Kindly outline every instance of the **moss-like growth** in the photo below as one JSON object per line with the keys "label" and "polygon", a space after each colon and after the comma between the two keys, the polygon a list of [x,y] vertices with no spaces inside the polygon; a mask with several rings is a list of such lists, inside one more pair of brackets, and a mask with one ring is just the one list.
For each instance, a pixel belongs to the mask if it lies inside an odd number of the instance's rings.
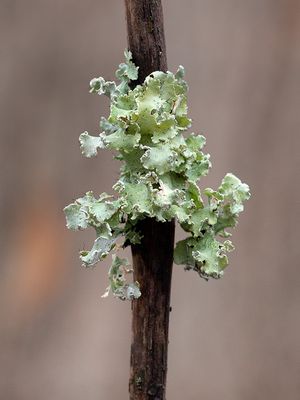
{"label": "moss-like growth", "polygon": [[[236,226],[238,215],[243,209],[243,202],[250,198],[249,187],[232,174],[227,174],[217,190],[205,189],[203,199],[197,183],[201,177],[207,175],[211,164],[209,155],[202,152],[206,140],[204,136],[193,134],[182,136],[192,124],[187,115],[187,85],[183,78],[185,70],[181,66],[176,73],[155,71],[145,79],[143,84],[130,89],[130,81],[135,81],[138,76],[138,69],[131,60],[131,53],[125,51],[125,61],[116,72],[119,83],[105,81],[102,77],[93,79],[90,83],[91,92],[108,96],[111,102],[109,118],[101,118],[100,126],[102,130],[99,136],[90,136],[86,131],[79,137],[82,153],[87,157],[95,156],[99,149],[105,148],[117,151],[116,158],[122,161],[120,177],[113,188],[120,195],[117,199],[104,193],[96,199],[91,191],[65,208],[68,228],[76,230],[91,227],[95,229],[97,237],[91,251],[82,251],[80,256],[84,266],[90,267],[106,257],[111,250],[121,248],[117,244],[117,240],[123,240],[122,247],[132,244],[139,244],[142,238],[137,228],[137,222],[147,217],[163,222],[176,219],[189,236],[176,244],[174,255],[174,261],[196,271],[203,278],[219,278],[228,264],[226,253],[234,248],[229,239],[222,242],[216,238],[231,236],[225,229]],[[138,283],[126,283],[126,275],[131,271],[127,260],[113,255],[113,263],[108,275],[110,284],[105,295],[110,291],[117,297],[124,300],[137,298],[141,295]]]}

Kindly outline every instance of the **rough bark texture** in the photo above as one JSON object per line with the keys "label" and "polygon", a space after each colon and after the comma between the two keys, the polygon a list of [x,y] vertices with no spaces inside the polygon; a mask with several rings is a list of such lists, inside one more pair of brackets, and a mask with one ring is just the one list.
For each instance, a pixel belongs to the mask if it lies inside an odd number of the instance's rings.
{"label": "rough bark texture", "polygon": [[[132,246],[134,274],[134,279],[140,283],[142,295],[140,299],[132,303],[132,330],[131,363],[129,390],[131,400],[144,400],[148,399],[165,400],[165,394],[167,367],[168,332],[170,305],[170,296],[174,241],[174,221],[166,223],[159,223],[151,219],[146,219],[139,224],[143,237],[141,245]],[[128,31],[128,44],[133,56],[133,60],[139,67],[139,78],[137,83],[142,83],[147,75],[156,70],[167,71],[167,66],[161,0],[125,0]]]}
{"label": "rough bark texture", "polygon": [[167,64],[165,40],[164,35],[162,6],[160,0],[125,0],[127,21],[128,43],[130,49],[133,55],[133,60],[139,67],[139,76],[138,83],[142,83],[147,75],[156,70],[167,71]]}
{"label": "rough bark texture", "polygon": [[142,298],[132,303],[132,311],[133,315],[132,324],[131,368],[129,388],[131,400],[143,400],[148,399],[165,400],[165,394],[167,367],[168,331],[170,304],[170,295],[173,255],[174,229],[174,222],[164,223],[159,223],[154,220],[146,219],[140,225],[144,238],[141,246],[132,246],[134,273],[134,278],[141,283]]}

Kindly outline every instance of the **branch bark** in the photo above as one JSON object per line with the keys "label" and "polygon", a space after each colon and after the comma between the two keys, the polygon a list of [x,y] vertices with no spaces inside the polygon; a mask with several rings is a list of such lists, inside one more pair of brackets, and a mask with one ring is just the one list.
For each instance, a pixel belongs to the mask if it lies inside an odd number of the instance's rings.
{"label": "branch bark", "polygon": [[[143,236],[142,244],[132,246],[134,279],[140,283],[142,295],[138,300],[132,302],[132,334],[130,379],[129,384],[130,400],[165,400],[165,395],[167,367],[168,333],[169,320],[171,280],[172,273],[175,221],[163,223],[148,218],[139,223],[139,228]],[[139,66],[139,77],[137,83],[142,83],[147,75],[156,70],[167,71],[167,64],[161,0],[125,0],[128,35],[128,44],[133,56],[134,63]]]}
{"label": "branch bark", "polygon": [[135,64],[139,66],[139,78],[137,83],[142,83],[147,75],[156,70],[167,71],[167,65],[166,51],[163,22],[163,16],[161,0],[125,0],[127,25],[128,41],[129,48],[133,55],[133,60]]}

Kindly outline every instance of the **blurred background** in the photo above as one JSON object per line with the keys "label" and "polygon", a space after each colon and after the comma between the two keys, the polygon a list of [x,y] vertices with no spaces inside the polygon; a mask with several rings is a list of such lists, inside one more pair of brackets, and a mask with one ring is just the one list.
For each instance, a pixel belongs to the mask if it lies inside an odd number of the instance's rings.
{"label": "blurred background", "polygon": [[[109,152],[103,152],[96,158],[89,160],[80,155],[78,136],[84,129],[97,134],[99,117],[108,113],[108,100],[88,93],[89,79],[100,75],[112,80],[117,65],[122,61],[126,40],[124,1],[87,0],[83,2],[68,0],[0,0],[0,113],[1,123],[0,146],[0,249],[1,253],[0,276],[0,398],[7,400],[77,400],[81,399],[122,400],[127,398],[130,336],[130,305],[112,298],[100,299],[107,285],[109,259],[90,272],[80,266],[78,251],[91,245],[93,232],[73,233],[65,228],[63,207],[89,190],[110,192],[118,174],[119,165]],[[300,25],[300,2],[296,0],[164,0],[163,4],[169,69],[175,71],[179,63],[186,67],[186,78],[190,86],[189,103],[194,131],[207,135],[206,151],[211,154],[213,169],[201,185],[216,187],[226,172],[231,171],[251,186],[252,196],[233,236],[236,251],[230,255],[230,266],[222,280],[205,282],[192,272],[184,272],[182,267],[174,266],[167,398],[174,400],[222,399],[227,400],[294,400],[300,397],[300,282],[298,228],[299,221]]]}

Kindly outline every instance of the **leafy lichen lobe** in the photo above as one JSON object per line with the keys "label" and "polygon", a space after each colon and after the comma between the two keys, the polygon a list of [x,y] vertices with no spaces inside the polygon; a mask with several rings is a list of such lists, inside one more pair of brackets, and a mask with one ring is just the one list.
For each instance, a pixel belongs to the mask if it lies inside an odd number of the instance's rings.
{"label": "leafy lichen lobe", "polygon": [[[188,87],[184,79],[184,69],[180,66],[176,73],[156,71],[150,74],[142,84],[130,89],[130,82],[138,78],[138,68],[132,63],[130,51],[125,51],[125,63],[120,64],[115,76],[120,80],[119,84],[96,77],[90,82],[91,92],[100,95],[104,94],[110,98],[110,114],[107,119],[102,118],[100,124],[102,131],[98,136],[92,136],[85,132],[80,135],[79,139],[83,155],[90,157],[96,156],[99,149],[109,149],[117,152],[116,158],[122,161],[120,177],[113,187],[120,197],[114,198],[104,193],[96,199],[91,191],[64,209],[68,228],[76,230],[94,227],[97,237],[91,250],[82,252],[80,256],[84,266],[90,267],[106,257],[111,250],[121,248],[117,243],[121,239],[124,247],[130,244],[139,244],[142,239],[136,227],[138,221],[148,217],[162,222],[169,221],[175,218],[188,234],[187,238],[177,243],[174,252],[174,263],[185,265],[185,269],[193,269],[203,278],[220,278],[229,262],[226,253],[234,249],[231,241],[217,239],[231,236],[225,229],[236,227],[239,212],[243,211],[243,204],[250,196],[249,187],[232,174],[228,173],[217,190],[208,188],[203,191],[205,201],[197,184],[201,177],[206,176],[211,166],[210,155],[202,152],[206,141],[204,136],[185,133],[192,124],[187,114],[187,93]],[[141,295],[138,283],[126,283],[126,275],[131,271],[128,260],[113,255],[113,263],[109,272],[109,286],[104,296],[111,291],[113,295],[123,300],[137,298]]]}

